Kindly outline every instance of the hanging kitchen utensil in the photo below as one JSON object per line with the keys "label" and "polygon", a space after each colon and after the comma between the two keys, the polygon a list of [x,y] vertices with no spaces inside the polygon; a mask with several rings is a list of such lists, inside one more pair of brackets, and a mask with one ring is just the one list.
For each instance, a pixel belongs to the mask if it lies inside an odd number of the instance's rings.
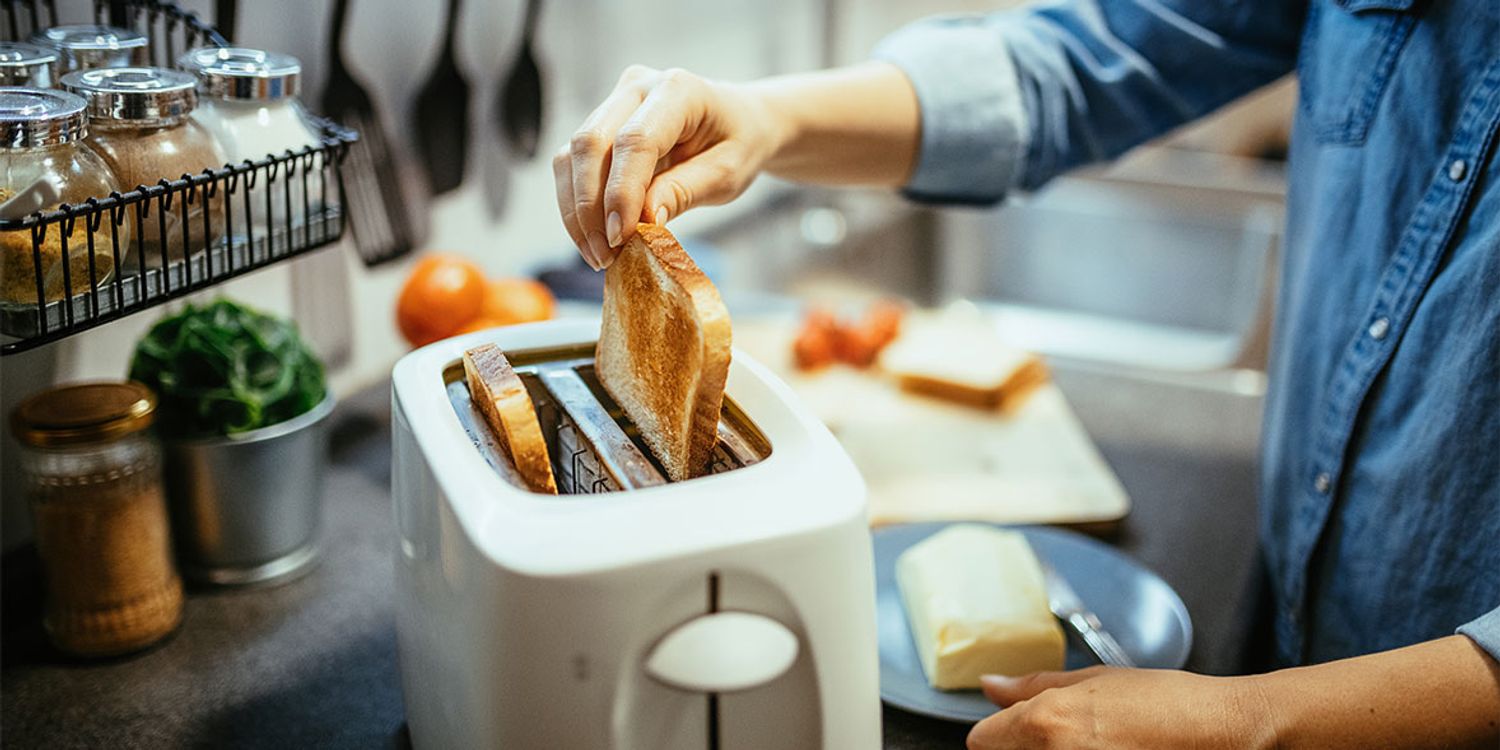
{"label": "hanging kitchen utensil", "polygon": [[533,50],[533,42],[537,21],[540,14],[540,0],[526,0],[522,35],[515,63],[504,82],[496,115],[501,132],[513,152],[528,160],[536,156],[542,126],[543,98],[541,75]]}
{"label": "hanging kitchen utensil", "polygon": [[436,65],[417,97],[414,121],[418,150],[422,158],[422,165],[428,176],[431,195],[440,195],[459,187],[463,181],[467,156],[470,88],[457,64],[455,44],[457,23],[461,6],[460,0],[449,0],[443,46]]}
{"label": "hanging kitchen utensil", "polygon": [[357,248],[367,267],[409,253],[415,242],[410,204],[403,197],[400,178],[384,125],[369,94],[348,69],[343,52],[343,33],[347,22],[348,0],[335,0],[329,43],[329,73],[321,102],[322,111],[327,116],[359,132],[360,137],[351,147],[343,165],[346,211],[353,230]]}
{"label": "hanging kitchen utensil", "polygon": [[224,39],[233,44],[235,40],[235,35],[237,15],[237,0],[216,0],[214,21],[217,28]]}

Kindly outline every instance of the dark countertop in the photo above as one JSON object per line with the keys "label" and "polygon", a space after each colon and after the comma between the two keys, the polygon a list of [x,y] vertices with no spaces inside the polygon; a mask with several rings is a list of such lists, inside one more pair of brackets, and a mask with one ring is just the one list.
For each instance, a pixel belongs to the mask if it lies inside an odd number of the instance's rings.
{"label": "dark countertop", "polygon": [[[190,591],[183,627],[166,642],[145,653],[109,662],[71,662],[47,647],[39,624],[39,596],[34,555],[25,550],[4,557],[3,649],[0,653],[0,728],[9,747],[403,747],[403,713],[395,650],[388,391],[378,387],[346,399],[336,412],[325,495],[324,555],[315,570],[297,581],[267,589]],[[1243,637],[1244,592],[1254,556],[1253,462],[1229,459],[1213,449],[1194,450],[1131,439],[1113,415],[1089,407],[1095,383],[1059,377],[1085,424],[1134,500],[1133,512],[1111,540],[1156,570],[1182,595],[1194,619],[1196,642],[1189,668],[1214,674],[1234,671]],[[885,709],[884,728],[887,748],[962,748],[967,727]]]}

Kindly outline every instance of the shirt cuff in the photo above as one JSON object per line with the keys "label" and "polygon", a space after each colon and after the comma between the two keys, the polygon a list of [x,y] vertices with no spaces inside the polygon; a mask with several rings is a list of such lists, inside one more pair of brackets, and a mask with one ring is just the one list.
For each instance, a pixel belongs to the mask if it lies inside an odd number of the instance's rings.
{"label": "shirt cuff", "polygon": [[922,21],[894,32],[877,46],[873,56],[902,68],[915,90],[921,110],[921,139],[916,170],[903,190],[915,200],[954,203],[993,204],[1018,184],[1030,138],[1018,75],[1008,49],[992,19],[981,17],[945,17]]}
{"label": "shirt cuff", "polygon": [[1486,614],[1458,628],[1456,632],[1470,638],[1493,659],[1500,663],[1500,606]]}

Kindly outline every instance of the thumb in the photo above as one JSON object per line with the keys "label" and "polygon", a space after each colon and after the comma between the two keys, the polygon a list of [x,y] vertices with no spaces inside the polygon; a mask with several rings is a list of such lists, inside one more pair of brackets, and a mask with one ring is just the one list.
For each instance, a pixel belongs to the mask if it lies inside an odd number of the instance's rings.
{"label": "thumb", "polygon": [[721,144],[693,157],[675,164],[654,177],[647,191],[641,220],[662,223],[669,219],[674,219],[691,208],[725,203],[740,195],[747,183],[741,165],[737,163],[731,151]]}
{"label": "thumb", "polygon": [[1001,675],[981,675],[981,687],[986,698],[1002,708],[1034,697],[1045,690],[1072,685],[1097,676],[1103,671],[1104,667],[1091,667],[1086,669],[1063,672],[1039,672],[1017,677],[1012,677]]}

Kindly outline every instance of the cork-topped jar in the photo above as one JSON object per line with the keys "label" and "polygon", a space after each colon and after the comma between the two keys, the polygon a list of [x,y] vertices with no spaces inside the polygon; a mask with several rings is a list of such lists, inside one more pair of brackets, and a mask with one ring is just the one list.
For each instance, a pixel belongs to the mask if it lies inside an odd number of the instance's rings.
{"label": "cork-topped jar", "polygon": [[172,561],[159,448],[149,430],[155,414],[155,397],[140,383],[96,382],[50,388],[23,401],[13,413],[12,428],[25,449],[21,459],[35,524],[36,542],[46,573],[45,629],[58,649],[78,656],[108,656],[132,652],[156,643],[175,629],[182,618],[183,588]]}

